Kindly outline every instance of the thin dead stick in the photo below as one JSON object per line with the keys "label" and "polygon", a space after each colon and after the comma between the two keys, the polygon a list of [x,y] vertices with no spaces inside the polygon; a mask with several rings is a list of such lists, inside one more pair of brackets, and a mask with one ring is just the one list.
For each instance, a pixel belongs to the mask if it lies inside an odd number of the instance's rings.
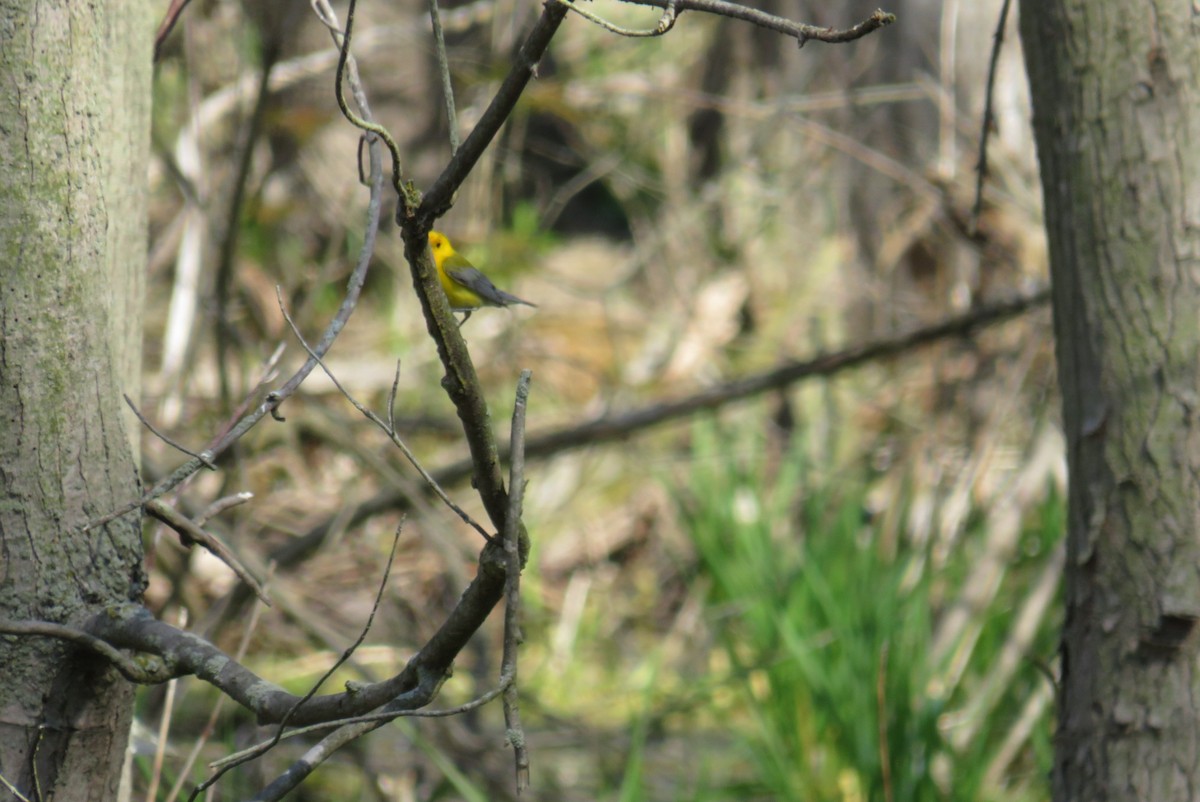
{"label": "thin dead stick", "polygon": [[212,457],[206,452],[193,452],[158,430],[142,413],[127,394],[123,394],[124,399],[129,407],[142,424],[153,434],[168,445],[183,453],[200,461],[204,466],[211,470],[217,470],[212,461]]}
{"label": "thin dead stick", "polygon": [[173,508],[157,499],[146,502],[145,509],[147,514],[165,524],[178,533],[185,545],[195,543],[206,549],[229,567],[255,594],[269,608],[271,603],[259,582],[220,538],[204,529]]}
{"label": "thin dead stick", "polygon": [[[350,52],[357,0],[349,0],[345,29],[340,31],[336,14],[327,0],[313,0],[312,7],[321,22],[326,25],[339,49],[335,81],[335,98],[344,117],[353,125],[386,145],[392,160],[392,184],[403,206],[417,201],[409,196],[409,189],[403,179],[402,166],[399,147],[387,129],[372,119],[369,104],[358,73],[356,62]],[[355,101],[363,115],[354,114],[345,100],[344,83],[347,72]]]}
{"label": "thin dead stick", "polygon": [[284,772],[267,786],[254,798],[254,802],[268,802],[281,799],[304,780],[311,772],[339,749],[397,717],[405,711],[413,711],[435,697],[446,678],[446,671],[430,672],[418,669],[418,680],[415,687],[401,694],[385,706],[379,719],[343,726],[331,733],[307,751]]}
{"label": "thin dead stick", "polygon": [[[348,281],[346,295],[315,349],[318,354],[326,353],[344,328],[356,308],[374,252],[382,203],[382,157],[377,141],[369,147],[371,167],[370,195],[363,241],[355,268]],[[214,460],[269,414],[279,420],[278,407],[295,392],[316,366],[316,360],[310,357],[280,388],[267,394],[255,408],[239,419],[234,426],[214,440],[207,450]],[[88,531],[128,514],[177,487],[194,475],[204,465],[198,458],[192,458],[160,481],[140,498],[131,501],[85,525],[82,530]]]}
{"label": "thin dead stick", "polygon": [[677,18],[676,5],[677,0],[668,0],[665,10],[658,23],[654,28],[646,29],[630,29],[619,26],[606,20],[599,15],[592,12],[570,0],[557,0],[563,5],[588,20],[617,35],[636,38],[643,38],[661,36],[673,28]]}
{"label": "thin dead stick", "polygon": [[450,145],[452,155],[457,151],[460,145],[456,107],[450,73],[443,29],[437,0],[428,0],[429,12],[434,41],[434,47],[439,73],[441,79],[444,102],[446,106]]}
{"label": "thin dead stick", "polygon": [[[164,802],[175,802],[200,754],[212,735],[221,712],[229,697],[223,694],[219,694],[216,702],[201,732],[177,774],[177,778]],[[255,605],[252,609],[250,620],[243,632],[233,659],[240,663],[243,659],[248,648],[251,637],[260,620],[263,607]],[[276,566],[273,562],[268,565],[263,587],[269,588]]]}
{"label": "thin dead stick", "polygon": [[6,789],[10,791],[19,802],[31,802],[28,797],[23,794],[6,778],[0,773],[0,782]]}
{"label": "thin dead stick", "polygon": [[[430,710],[410,710],[373,713],[329,721],[288,730],[282,736],[282,740],[316,733],[335,728],[365,724],[384,724],[399,718],[437,718],[457,716],[480,708],[493,701],[504,693],[509,685],[501,684],[472,700],[456,707]],[[210,767],[219,767],[236,760],[259,749],[265,741],[210,763]]]}
{"label": "thin dead stick", "polygon": [[211,441],[206,450],[210,450],[217,443],[235,426],[251,408],[265,386],[276,378],[278,365],[285,350],[286,345],[285,341],[280,341],[272,353],[264,363],[258,379],[254,386],[245,396],[233,412],[220,427],[217,434]]}
{"label": "thin dead stick", "polygon": [[505,622],[501,677],[501,685],[506,688],[503,695],[503,706],[506,725],[506,740],[513,746],[516,788],[518,795],[529,786],[530,764],[525,736],[519,713],[519,698],[517,684],[517,651],[522,638],[520,627],[520,576],[522,568],[521,539],[525,532],[522,516],[523,500],[525,488],[525,429],[527,404],[532,374],[527,368],[521,372],[516,391],[510,439],[510,464],[509,507],[503,534],[503,543],[506,565],[505,592]]}
{"label": "thin dead stick", "polygon": [[174,28],[190,0],[171,0],[170,6],[161,21],[155,35],[153,58],[154,63],[158,63],[161,57],[163,45]]}
{"label": "thin dead stick", "polygon": [[993,106],[994,89],[999,57],[1003,42],[1011,0],[1004,0],[994,35],[985,92],[985,104],[980,136],[978,160],[976,166],[976,192],[971,214],[970,234],[974,236],[977,232],[983,201],[983,189],[988,173],[987,149],[990,135],[995,125]]}
{"label": "thin dead stick", "polygon": [[313,685],[306,694],[295,703],[282,718],[272,738],[249,750],[242,752],[236,760],[223,761],[212,777],[197,785],[189,799],[194,799],[198,793],[212,786],[229,770],[258,757],[274,748],[282,739],[288,722],[303,705],[313,698],[328,679],[350,659],[369,633],[385,593],[405,521],[402,519],[396,528],[388,558],[376,594],[372,608],[357,638]]}
{"label": "thin dead stick", "polygon": [[[311,349],[288,312],[283,300],[280,288],[277,284],[276,293],[280,310],[293,333],[302,346],[317,363],[344,397],[366,418],[377,425],[401,451],[406,458],[440,499],[467,524],[471,526],[490,543],[493,537],[477,522],[451,499],[432,476],[423,466],[396,431],[376,414],[362,404],[344,388],[336,377],[320,357]],[[395,393],[399,379],[399,361],[389,401],[389,418],[395,420],[392,411]]]}
{"label": "thin dead stick", "polygon": [[[160,721],[149,786],[146,792],[146,799],[150,802],[156,799],[161,780],[172,716],[178,684],[178,678],[173,678],[167,682],[167,688]],[[186,608],[181,608],[179,612],[177,625],[181,628],[187,627],[188,612]]]}
{"label": "thin dead stick", "polygon": [[254,498],[254,493],[244,491],[221,498],[213,502],[195,517],[195,523],[199,526],[204,526],[207,521],[228,509],[245,503]]}
{"label": "thin dead stick", "polygon": [[862,22],[849,28],[839,29],[799,23],[746,6],[724,0],[623,0],[634,4],[666,8],[674,4],[679,11],[698,11],[741,20],[797,39],[798,46],[802,47],[810,40],[833,44],[854,41],[895,22],[896,16],[878,9]]}

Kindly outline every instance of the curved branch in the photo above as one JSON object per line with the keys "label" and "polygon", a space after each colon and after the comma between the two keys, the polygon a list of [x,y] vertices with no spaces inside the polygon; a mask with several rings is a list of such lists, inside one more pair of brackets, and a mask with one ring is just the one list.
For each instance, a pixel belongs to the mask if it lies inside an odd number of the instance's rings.
{"label": "curved branch", "polygon": [[[390,703],[389,709],[413,709],[429,704],[456,657],[502,597],[505,585],[505,560],[501,545],[488,544],[480,556],[480,570],[440,628],[398,674],[381,682],[356,685],[344,693],[315,697],[305,701],[288,719],[290,724],[300,726],[362,715]],[[303,699],[256,675],[204,638],[155,619],[150,612],[136,603],[113,607],[90,621],[83,632],[116,648],[128,649],[162,658],[170,666],[172,676],[192,675],[213,685],[254,714],[260,724],[280,723]]]}
{"label": "curved branch", "polygon": [[667,9],[673,3],[679,12],[687,10],[701,11],[744,21],[796,38],[800,47],[810,40],[828,43],[843,43],[856,40],[895,22],[895,15],[878,9],[860,23],[844,30],[799,23],[760,10],[724,0],[622,0],[630,3]]}
{"label": "curved branch", "polygon": [[138,661],[124,654],[104,640],[84,631],[68,626],[46,621],[11,621],[0,618],[0,634],[43,636],[71,642],[91,650],[110,661],[117,670],[129,681],[138,684],[158,684],[179,675],[173,673],[170,666],[159,660],[147,661]]}

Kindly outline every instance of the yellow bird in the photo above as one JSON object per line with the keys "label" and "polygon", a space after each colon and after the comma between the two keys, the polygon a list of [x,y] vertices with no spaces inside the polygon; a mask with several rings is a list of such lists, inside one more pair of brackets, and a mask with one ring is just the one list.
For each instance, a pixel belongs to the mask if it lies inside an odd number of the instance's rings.
{"label": "yellow bird", "polygon": [[536,307],[536,305],[497,288],[486,276],[455,250],[448,239],[440,232],[430,231],[428,239],[438,273],[440,283],[453,311],[466,313],[463,323],[470,317],[473,311],[483,306],[505,307],[514,304],[520,304]]}

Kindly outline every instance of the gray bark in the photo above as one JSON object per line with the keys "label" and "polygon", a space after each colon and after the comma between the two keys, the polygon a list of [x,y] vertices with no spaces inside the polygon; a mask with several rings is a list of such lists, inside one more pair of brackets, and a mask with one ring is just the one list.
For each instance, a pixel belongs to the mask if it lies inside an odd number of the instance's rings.
{"label": "gray bark", "polygon": [[[86,533],[83,524],[138,496],[135,428],[130,427],[120,394],[137,398],[141,343],[141,289],[145,258],[146,185],[153,22],[145,3],[4,0],[0,5],[0,583],[0,617],[78,624],[113,602],[140,598],[144,585],[139,521],[136,514]],[[61,801],[114,799],[132,712],[133,688],[97,656],[54,639],[0,635],[0,773],[28,798]]]}
{"label": "gray bark", "polygon": [[1163,3],[1141,0],[1023,0],[1019,14],[1031,88],[1051,261],[1056,338],[1070,472],[1068,554],[1054,789],[1056,801],[1145,800],[1155,802],[1200,799],[1200,675],[1196,672],[1200,605],[1200,127],[1200,16],[1189,2]]}

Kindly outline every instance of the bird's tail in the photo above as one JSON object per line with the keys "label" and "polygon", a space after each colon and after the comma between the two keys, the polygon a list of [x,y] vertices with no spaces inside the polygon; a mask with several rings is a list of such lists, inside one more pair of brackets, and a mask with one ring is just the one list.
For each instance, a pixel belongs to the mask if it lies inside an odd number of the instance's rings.
{"label": "bird's tail", "polygon": [[536,308],[537,304],[525,300],[502,290],[496,289],[496,294],[502,302],[501,305],[506,306],[517,304],[524,305]]}

